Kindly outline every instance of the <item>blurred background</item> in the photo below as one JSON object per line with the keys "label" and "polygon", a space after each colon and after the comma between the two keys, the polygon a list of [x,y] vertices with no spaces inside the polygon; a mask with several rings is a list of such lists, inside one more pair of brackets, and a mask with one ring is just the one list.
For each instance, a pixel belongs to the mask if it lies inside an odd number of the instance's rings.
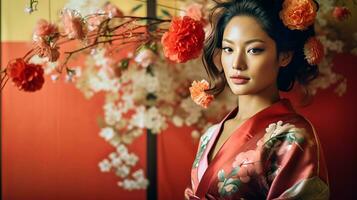
{"label": "blurred background", "polygon": [[[116,108],[108,106],[108,99],[114,98],[101,90],[96,91],[85,89],[79,85],[65,79],[54,82],[52,76],[46,76],[45,83],[42,89],[33,93],[19,91],[10,81],[1,92],[1,138],[2,198],[8,200],[58,200],[99,199],[103,200],[126,199],[146,199],[145,182],[126,182],[135,186],[123,187],[123,180],[137,170],[146,170],[146,134],[138,134],[128,138],[122,134],[120,139],[134,162],[129,168],[114,168],[112,153],[118,151],[118,139],[112,138],[103,124],[108,124],[107,111]],[[357,52],[356,48],[357,32],[357,9],[352,1],[337,1],[337,5],[346,6],[350,9],[351,14],[347,20],[336,22],[331,14],[321,17],[318,29],[323,35],[321,40],[331,51],[328,67],[323,70],[324,76],[312,86],[315,96],[308,107],[300,107],[298,93],[281,94],[292,100],[298,111],[307,117],[314,125],[320,137],[328,167],[332,200],[357,198],[354,188],[357,165],[357,128],[356,124],[357,98]],[[231,105],[225,105],[223,112],[217,104],[216,109],[221,110],[215,120],[211,116],[217,114],[214,109],[211,114],[197,116],[187,113],[180,119],[169,121],[159,129],[157,136],[158,199],[184,199],[183,192],[190,182],[190,171],[197,147],[199,134],[196,130],[202,131],[209,123],[214,123],[230,109],[235,102],[230,100]],[[42,18],[58,22],[59,10],[66,6],[86,10],[95,9],[104,3],[99,1],[71,1],[67,0],[49,1],[38,1],[37,10],[30,14],[24,12],[30,1],[21,0],[15,1],[1,0],[1,67],[5,67],[10,60],[24,55],[31,47],[32,34],[37,21]],[[157,2],[157,15],[164,18],[181,14],[179,10],[192,3],[187,1],[162,0]],[[146,1],[126,0],[114,0],[110,1],[126,14],[136,7],[135,16],[146,16]],[[71,66],[88,66],[88,57],[78,56],[70,62]],[[332,9],[332,1],[321,1],[320,9]],[[125,57],[128,53],[121,50],[119,57]],[[186,67],[198,67],[195,63],[188,63]],[[187,103],[180,103],[183,110],[188,107]],[[174,112],[171,107],[161,112]],[[70,49],[76,46],[70,44],[65,48]],[[196,76],[205,76],[201,70]],[[232,98],[228,96],[222,95],[221,99]],[[203,112],[195,107],[193,112]],[[156,104],[160,108],[166,104]],[[166,118],[174,118],[169,113]],[[126,173],[119,170],[131,170]],[[203,117],[209,118],[206,122]]]}

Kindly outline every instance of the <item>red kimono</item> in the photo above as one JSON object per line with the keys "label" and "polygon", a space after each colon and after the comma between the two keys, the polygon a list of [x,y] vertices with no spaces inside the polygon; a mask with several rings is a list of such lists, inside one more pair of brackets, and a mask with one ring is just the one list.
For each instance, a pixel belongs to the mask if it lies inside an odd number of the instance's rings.
{"label": "red kimono", "polygon": [[244,200],[273,199],[285,199],[320,200],[329,198],[329,192],[327,172],[319,140],[312,125],[304,118],[296,113],[287,99],[283,99],[269,107],[262,110],[247,120],[236,129],[222,146],[208,166],[208,154],[221,133],[224,122],[237,114],[238,108],[232,111],[218,124],[214,125],[201,137],[197,154],[191,172],[191,188],[185,190],[186,198],[195,200],[232,199]]}

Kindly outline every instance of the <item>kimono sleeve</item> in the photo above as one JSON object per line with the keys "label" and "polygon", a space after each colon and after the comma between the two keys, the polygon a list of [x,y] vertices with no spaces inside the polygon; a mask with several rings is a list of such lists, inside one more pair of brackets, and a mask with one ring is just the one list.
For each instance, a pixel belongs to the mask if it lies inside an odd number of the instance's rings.
{"label": "kimono sleeve", "polygon": [[289,124],[289,129],[270,138],[269,142],[265,144],[269,147],[268,158],[266,164],[267,168],[265,175],[268,187],[267,196],[268,200],[304,199],[305,200],[325,200],[329,199],[329,191],[327,173],[320,144],[316,134],[312,126],[302,126],[305,128],[298,128],[293,125]]}

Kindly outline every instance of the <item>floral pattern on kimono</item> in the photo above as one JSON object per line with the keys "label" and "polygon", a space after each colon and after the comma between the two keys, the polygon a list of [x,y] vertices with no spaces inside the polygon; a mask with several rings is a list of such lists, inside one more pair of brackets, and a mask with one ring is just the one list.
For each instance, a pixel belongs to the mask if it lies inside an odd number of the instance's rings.
{"label": "floral pattern on kimono", "polygon": [[[221,199],[277,199],[312,199],[323,200],[329,198],[329,192],[327,172],[318,138],[310,122],[296,113],[292,108],[288,100],[283,99],[253,116],[234,131],[209,164],[206,163],[208,155],[221,130],[223,122],[237,112],[237,108],[225,117],[220,124],[213,126],[201,139],[199,149],[191,172],[192,180],[192,189],[188,188],[185,192],[186,199],[206,200]],[[200,177],[198,172],[201,167],[205,172]]]}

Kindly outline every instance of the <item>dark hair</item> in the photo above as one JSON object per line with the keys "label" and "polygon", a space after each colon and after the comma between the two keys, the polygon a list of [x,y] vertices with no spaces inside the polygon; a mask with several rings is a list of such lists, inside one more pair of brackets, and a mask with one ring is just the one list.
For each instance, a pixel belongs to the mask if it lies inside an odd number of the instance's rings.
{"label": "dark hair", "polygon": [[[229,21],[236,16],[249,16],[254,17],[268,35],[275,41],[277,48],[277,55],[282,52],[293,51],[293,56],[291,62],[285,67],[280,67],[277,79],[277,85],[279,90],[284,91],[290,91],[293,87],[296,79],[301,85],[305,86],[311,81],[316,78],[319,72],[317,66],[310,65],[305,59],[303,48],[305,43],[308,38],[315,35],[314,26],[312,25],[305,30],[291,30],[285,26],[279,16],[279,13],[282,8],[283,0],[232,0],[228,2],[219,2],[215,0],[216,4],[211,11],[209,16],[209,20],[212,27],[212,31],[206,40],[204,46],[202,60],[211,82],[212,87],[205,91],[210,94],[217,95],[223,91],[226,84],[226,80],[223,71],[220,71],[215,64],[214,59],[217,52],[216,50],[222,48],[222,42],[224,30]],[[315,1],[317,8],[319,4]]]}

